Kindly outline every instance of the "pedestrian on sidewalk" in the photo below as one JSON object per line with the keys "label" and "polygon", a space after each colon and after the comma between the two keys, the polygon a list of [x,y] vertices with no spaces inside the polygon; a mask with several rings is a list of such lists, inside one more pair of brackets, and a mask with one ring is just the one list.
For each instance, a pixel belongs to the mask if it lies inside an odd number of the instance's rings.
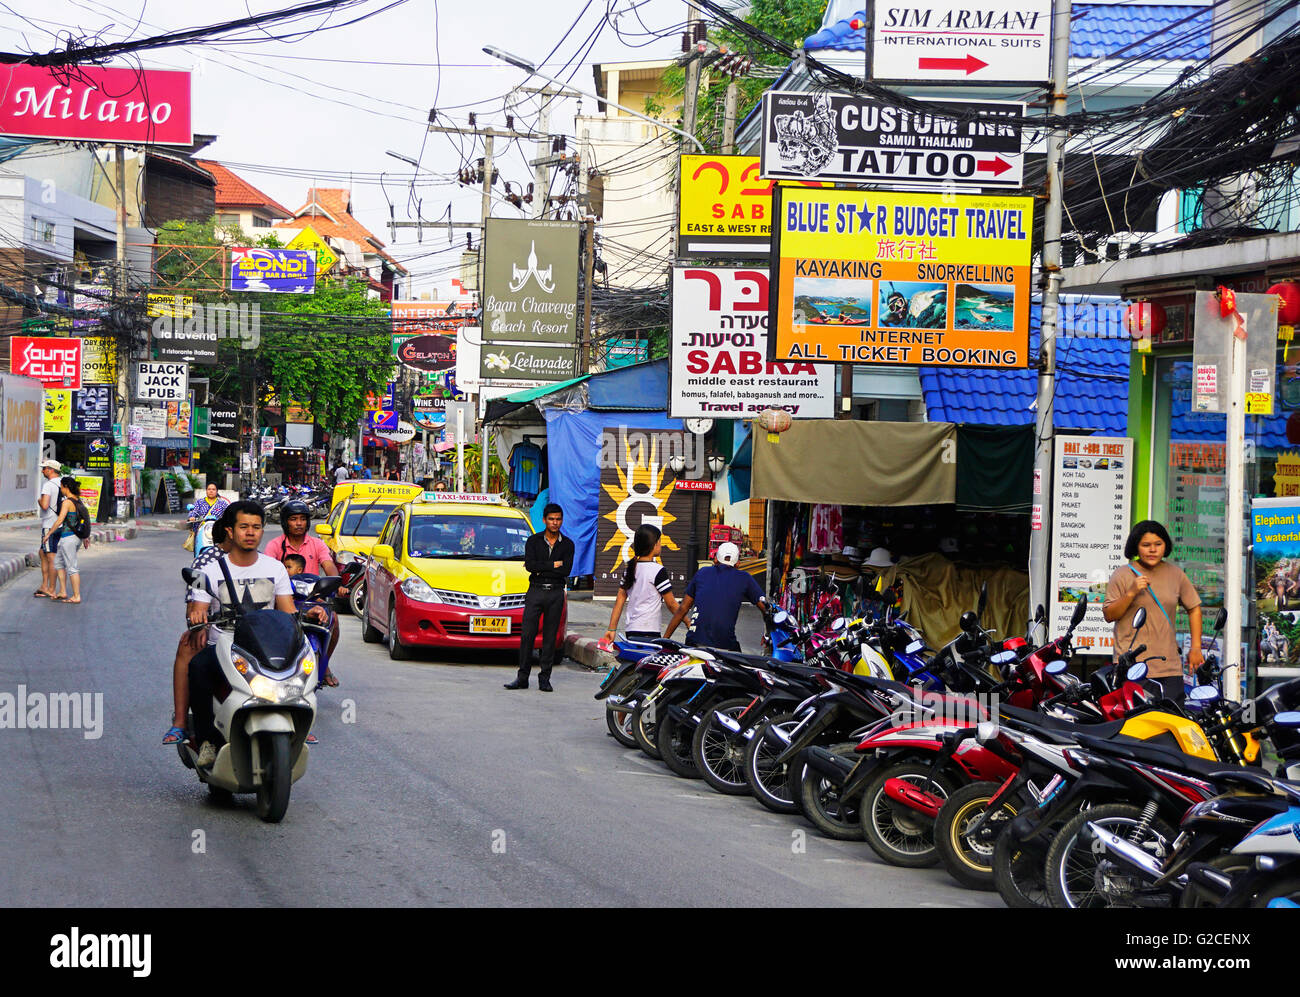
{"label": "pedestrian on sidewalk", "polygon": [[530,536],[525,545],[524,554],[525,567],[530,573],[530,582],[525,601],[521,632],[518,675],[513,682],[505,684],[506,689],[527,689],[533,648],[540,619],[542,632],[542,645],[539,658],[539,689],[546,692],[553,691],[550,681],[556,639],[561,619],[565,612],[565,586],[571,570],[575,553],[572,541],[561,534],[563,511],[558,504],[551,503],[545,507],[543,515],[545,530]]}
{"label": "pedestrian on sidewalk", "polygon": [[658,560],[661,550],[661,530],[649,524],[642,524],[635,532],[632,543],[633,549],[612,610],[609,627],[603,636],[606,641],[614,639],[623,609],[627,608],[627,639],[648,641],[659,638],[662,626],[661,605],[666,604],[671,612],[677,612],[678,603],[672,592],[672,583],[668,571]]}
{"label": "pedestrian on sidewalk", "polygon": [[[56,546],[55,562],[56,588],[55,601],[65,601],[71,604],[80,604],[81,599],[79,570],[77,566],[77,553],[82,544],[89,548],[89,539],[83,540],[77,535],[81,524],[90,522],[90,516],[80,498],[80,486],[76,479],[66,475],[60,482],[61,501],[59,513],[48,534]],[[72,592],[69,597],[69,584]]]}
{"label": "pedestrian on sidewalk", "polygon": [[52,598],[55,594],[55,571],[54,562],[57,543],[57,534],[50,543],[50,528],[57,517],[60,494],[61,465],[55,460],[47,459],[41,461],[39,466],[44,479],[38,494],[38,503],[42,536],[38,551],[42,580],[34,596],[40,598]]}
{"label": "pedestrian on sidewalk", "polygon": [[685,596],[675,612],[663,636],[669,639],[693,607],[697,606],[696,620],[686,637],[686,645],[720,648],[725,650],[742,651],[734,629],[742,603],[747,599],[766,613],[768,604],[753,576],[735,567],[739,557],[739,549],[733,542],[720,544],[715,555],[715,564],[702,567],[687,586]]}

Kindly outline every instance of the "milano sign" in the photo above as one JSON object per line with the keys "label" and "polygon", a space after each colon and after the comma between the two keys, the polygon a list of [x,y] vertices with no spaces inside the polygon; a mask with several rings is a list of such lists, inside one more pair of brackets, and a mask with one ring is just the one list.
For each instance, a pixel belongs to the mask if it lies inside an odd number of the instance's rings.
{"label": "milano sign", "polygon": [[73,71],[23,65],[0,66],[0,134],[41,138],[132,144],[192,145],[189,72],[79,66]]}

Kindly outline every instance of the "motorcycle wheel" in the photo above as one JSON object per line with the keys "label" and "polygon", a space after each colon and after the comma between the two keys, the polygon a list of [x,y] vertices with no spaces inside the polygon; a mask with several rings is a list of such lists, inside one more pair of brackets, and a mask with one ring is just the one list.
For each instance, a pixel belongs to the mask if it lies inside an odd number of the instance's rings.
{"label": "motorcycle wheel", "polygon": [[[1179,899],[1179,906],[1186,908],[1218,908],[1221,899],[1218,895],[1204,889],[1190,879]],[[1230,876],[1240,873],[1252,871],[1255,867],[1253,856],[1235,855],[1229,853],[1220,855],[1208,860],[1207,864]]]}
{"label": "motorcycle wheel", "polygon": [[[861,840],[864,834],[856,802],[845,803],[839,799],[838,788],[832,784],[809,766],[798,766],[801,772],[800,795],[799,799],[802,812],[806,819],[824,835],[837,840]],[[845,742],[828,746],[827,750],[845,757],[854,757],[855,742]]]}
{"label": "motorcycle wheel", "polygon": [[993,856],[993,880],[995,889],[1008,907],[1015,909],[1028,909],[1047,908],[1049,904],[1043,876],[1046,849],[1043,843],[1037,839],[1028,843],[1017,840],[1009,833],[1009,829],[1004,829],[995,844]]}
{"label": "motorcycle wheel", "polygon": [[1253,908],[1267,908],[1270,902],[1277,899],[1286,900],[1292,903],[1300,903],[1300,878],[1288,877],[1274,883],[1252,898],[1249,906]]}
{"label": "motorcycle wheel", "polygon": [[878,773],[866,784],[859,810],[865,840],[882,860],[892,865],[909,868],[921,868],[936,864],[940,858],[934,842],[935,821],[889,798],[885,792],[885,782],[892,777],[902,779],[921,788],[929,780],[932,793],[945,799],[953,794],[954,786],[950,778],[937,772],[931,779],[932,766],[923,760],[891,765]]}
{"label": "motorcycle wheel", "polygon": [[775,813],[792,814],[799,812],[798,805],[790,794],[787,764],[775,765],[774,760],[784,748],[779,739],[767,737],[768,729],[784,725],[787,730],[796,726],[792,714],[780,714],[761,725],[747,745],[744,766],[744,772],[749,791],[764,807]]}
{"label": "motorcycle wheel", "polygon": [[638,748],[638,743],[632,732],[633,711],[619,711],[606,707],[606,722],[610,733],[619,743],[629,748]]}
{"label": "motorcycle wheel", "polygon": [[290,734],[283,731],[264,735],[262,750],[264,765],[261,782],[256,791],[256,813],[264,822],[277,823],[281,821],[288,807],[292,777],[292,768],[290,760]]}
{"label": "motorcycle wheel", "polygon": [[411,655],[410,649],[401,643],[400,636],[398,630],[395,603],[391,603],[389,608],[387,642],[390,660],[401,661],[410,659]]}
{"label": "motorcycle wheel", "polygon": [[750,791],[743,771],[747,742],[738,734],[733,734],[717,723],[715,711],[734,718],[738,717],[753,703],[753,697],[742,697],[721,702],[707,710],[705,718],[694,732],[691,747],[692,760],[698,772],[711,787],[725,795],[745,795]]}
{"label": "motorcycle wheel", "polygon": [[642,704],[633,712],[631,724],[633,736],[637,746],[647,755],[656,760],[661,758],[657,744],[657,721],[651,718],[656,716],[655,711],[649,707],[657,704]]}
{"label": "motorcycle wheel", "polygon": [[935,822],[934,839],[939,856],[947,871],[959,884],[968,889],[993,890],[993,856],[999,825],[1016,816],[1014,803],[1004,802],[997,813],[991,816],[986,824],[987,833],[981,833],[982,840],[971,840],[966,830],[986,812],[990,800],[1000,787],[1000,783],[984,781],[969,784],[954,791],[943,805]]}
{"label": "motorcycle wheel", "polygon": [[360,619],[365,619],[365,582],[362,580],[355,583],[350,588],[347,602],[352,613]]}
{"label": "motorcycle wheel", "polygon": [[657,722],[656,741],[661,759],[671,771],[684,778],[697,779],[702,776],[692,757],[691,747],[694,730],[680,723],[670,716],[664,716]]}
{"label": "motorcycle wheel", "polygon": [[[1116,803],[1097,806],[1080,812],[1065,823],[1047,851],[1044,874],[1051,906],[1063,908],[1129,906],[1137,904],[1116,902],[1122,895],[1102,891],[1100,882],[1110,868],[1118,869],[1121,876],[1125,876],[1120,866],[1082,841],[1079,834],[1087,822],[1096,823],[1111,832],[1130,841],[1141,820],[1142,808],[1130,804]],[[1156,818],[1133,844],[1163,857],[1169,853],[1175,833],[1166,822]]]}

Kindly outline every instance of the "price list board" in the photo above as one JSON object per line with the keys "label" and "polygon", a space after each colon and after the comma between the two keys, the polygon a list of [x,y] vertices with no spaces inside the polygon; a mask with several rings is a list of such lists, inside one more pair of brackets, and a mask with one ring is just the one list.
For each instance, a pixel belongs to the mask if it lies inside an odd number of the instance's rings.
{"label": "price list board", "polygon": [[1089,606],[1083,622],[1075,631],[1073,641],[1077,653],[1111,655],[1113,626],[1104,620],[1101,609],[1108,579],[1123,562],[1123,547],[1129,529],[1133,444],[1132,438],[1057,436],[1055,440],[1052,517],[1052,604],[1049,608],[1051,636],[1062,634],[1079,600],[1086,596]]}

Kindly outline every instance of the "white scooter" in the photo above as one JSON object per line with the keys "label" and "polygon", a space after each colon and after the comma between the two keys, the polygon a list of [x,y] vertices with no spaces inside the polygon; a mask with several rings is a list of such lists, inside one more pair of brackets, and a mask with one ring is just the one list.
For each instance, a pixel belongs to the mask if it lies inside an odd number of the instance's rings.
{"label": "white scooter", "polygon": [[[317,657],[299,622],[298,616],[273,609],[246,610],[236,607],[209,617],[209,623],[218,629],[215,651],[221,674],[230,691],[223,700],[214,700],[214,724],[225,739],[210,770],[197,767],[197,747],[184,739],[177,746],[182,763],[194,770],[214,798],[227,802],[231,794],[256,793],[256,812],[265,822],[279,822],[287,810],[291,785],[305,774],[309,752],[305,743],[316,714]],[[336,575],[317,580],[311,596],[327,599],[343,581]],[[203,575],[191,567],[181,570],[187,584],[203,584]]]}

